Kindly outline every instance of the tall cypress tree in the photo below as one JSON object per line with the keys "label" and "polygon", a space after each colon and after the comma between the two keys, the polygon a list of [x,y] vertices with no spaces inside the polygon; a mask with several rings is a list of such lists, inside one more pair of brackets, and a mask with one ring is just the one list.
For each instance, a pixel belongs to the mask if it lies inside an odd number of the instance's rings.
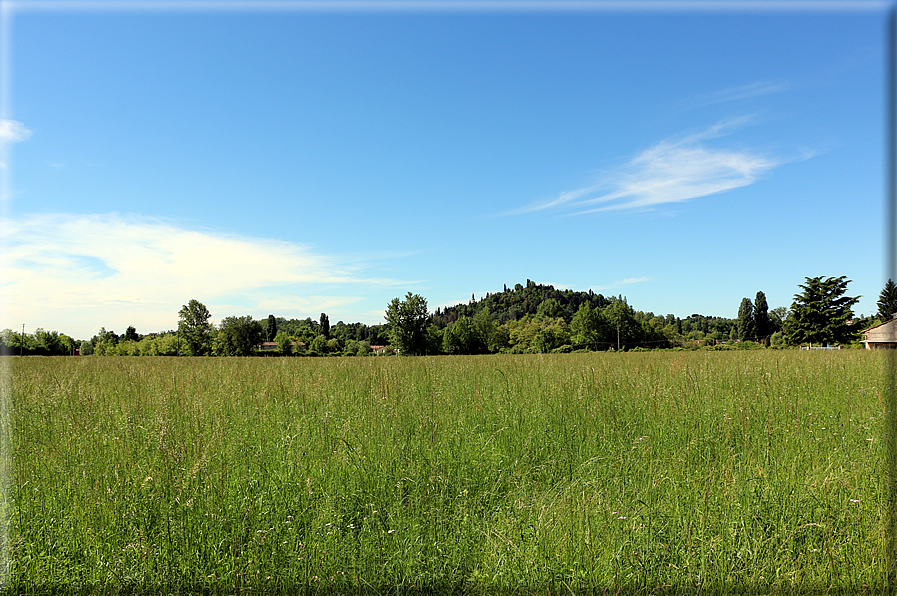
{"label": "tall cypress tree", "polygon": [[754,314],[754,307],[749,298],[743,298],[738,312],[737,327],[737,332],[740,339],[745,341],[756,337],[756,332]]}
{"label": "tall cypress tree", "polygon": [[320,318],[320,323],[321,333],[324,337],[329,339],[330,335],[330,327],[329,318],[326,313],[321,313]]}
{"label": "tall cypress tree", "polygon": [[277,334],[277,324],[276,319],[273,314],[269,314],[265,327],[265,341],[269,342],[273,341]]}
{"label": "tall cypress tree", "polygon": [[754,305],[754,322],[756,335],[765,345],[769,345],[769,338],[772,333],[771,325],[768,313],[768,307],[765,295],[762,291],[758,291],[755,298]]}

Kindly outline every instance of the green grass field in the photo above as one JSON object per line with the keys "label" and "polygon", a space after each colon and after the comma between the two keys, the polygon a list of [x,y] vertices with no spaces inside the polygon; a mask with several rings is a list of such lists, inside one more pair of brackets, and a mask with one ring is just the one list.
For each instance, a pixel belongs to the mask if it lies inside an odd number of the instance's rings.
{"label": "green grass field", "polygon": [[10,436],[9,549],[5,578],[8,593],[94,592],[117,593],[561,593],[873,592],[883,584],[885,538],[882,355],[850,350],[834,352],[763,351],[626,353],[468,357],[303,359],[135,358],[9,358],[12,410],[3,414]]}

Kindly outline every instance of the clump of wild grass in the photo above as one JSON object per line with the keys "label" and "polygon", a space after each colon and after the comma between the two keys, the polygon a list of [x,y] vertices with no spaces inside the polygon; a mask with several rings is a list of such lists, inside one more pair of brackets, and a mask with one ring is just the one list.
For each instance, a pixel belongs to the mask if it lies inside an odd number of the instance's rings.
{"label": "clump of wild grass", "polygon": [[881,584],[884,535],[877,355],[863,352],[809,353],[760,351],[743,353],[676,353],[353,359],[212,359],[25,358],[12,361],[13,498],[11,504],[10,590],[22,592],[64,589],[203,592],[435,592],[688,591],[862,591]]}

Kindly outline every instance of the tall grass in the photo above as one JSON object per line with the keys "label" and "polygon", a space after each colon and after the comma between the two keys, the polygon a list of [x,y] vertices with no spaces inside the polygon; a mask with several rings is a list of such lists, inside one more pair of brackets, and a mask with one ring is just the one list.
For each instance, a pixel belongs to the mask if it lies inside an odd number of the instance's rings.
{"label": "tall grass", "polygon": [[585,354],[541,356],[326,359],[11,358],[12,380],[12,464],[9,590],[18,593],[76,591],[212,593],[261,592],[355,593],[472,592],[558,593],[589,590],[632,593],[734,591],[859,593],[881,587],[885,539],[880,359],[874,352],[748,352]]}

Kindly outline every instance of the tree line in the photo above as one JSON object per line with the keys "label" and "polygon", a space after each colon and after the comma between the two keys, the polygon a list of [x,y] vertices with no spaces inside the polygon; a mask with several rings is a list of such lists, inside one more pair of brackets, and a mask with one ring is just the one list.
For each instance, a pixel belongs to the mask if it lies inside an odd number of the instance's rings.
{"label": "tree line", "polygon": [[857,317],[851,310],[860,298],[846,296],[848,280],[842,277],[807,277],[790,308],[779,307],[769,310],[764,292],[757,292],[753,301],[743,297],[736,320],[694,314],[684,320],[672,315],[661,316],[634,310],[622,296],[608,298],[599,294],[565,291],[527,281],[526,287],[519,285],[498,294],[489,294],[481,301],[475,300],[428,315],[425,298],[409,292],[403,300],[396,298],[389,304],[386,317],[393,331],[393,345],[404,354],[556,353],[581,350],[596,351],[685,347],[713,349],[784,347],[808,343],[836,345],[855,344],[861,339],[861,331],[876,324],[890,320],[897,311],[897,287],[890,279],[878,298],[879,313],[874,317]]}
{"label": "tree line", "polygon": [[543,353],[612,350],[639,350],[673,348],[731,349],[735,347],[784,347],[806,343],[842,345],[858,342],[861,330],[891,319],[897,311],[897,286],[889,279],[878,299],[879,312],[873,317],[857,317],[851,310],[859,298],[846,296],[849,281],[843,276],[806,278],[790,307],[768,308],[764,292],[758,291],[753,299],[742,298],[736,319],[693,314],[685,318],[635,310],[623,296],[609,297],[589,291],[561,290],[531,281],[464,303],[430,312],[425,297],[410,292],[388,303],[384,323],[375,325],[338,322],[332,326],[326,312],[316,319],[288,319],[271,315],[258,321],[249,315],[226,317],[213,326],[208,308],[194,298],[180,308],[177,329],[142,335],[131,325],[122,336],[103,328],[90,339],[78,342],[68,336],[39,329],[32,334],[20,334],[8,329],[0,332],[0,351],[4,354],[49,355],[73,354],[76,348],[83,355],[248,356],[252,355],[363,356],[377,353],[414,355],[437,354]]}

